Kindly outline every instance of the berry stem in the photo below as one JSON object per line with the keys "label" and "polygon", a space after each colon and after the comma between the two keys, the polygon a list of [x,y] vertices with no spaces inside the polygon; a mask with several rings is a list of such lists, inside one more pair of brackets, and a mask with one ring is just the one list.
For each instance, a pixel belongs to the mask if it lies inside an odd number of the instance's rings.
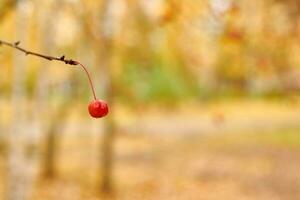
{"label": "berry stem", "polygon": [[85,71],[89,81],[91,89],[93,94],[94,100],[98,100],[97,99],[94,87],[90,74],[87,69],[84,65],[77,61],[74,61],[75,63],[80,65],[84,71]]}

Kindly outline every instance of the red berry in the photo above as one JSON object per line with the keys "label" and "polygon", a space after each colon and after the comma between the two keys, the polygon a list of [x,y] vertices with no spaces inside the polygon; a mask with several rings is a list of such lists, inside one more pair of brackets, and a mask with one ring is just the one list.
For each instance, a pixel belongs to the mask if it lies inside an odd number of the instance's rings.
{"label": "red berry", "polygon": [[98,100],[95,100],[91,102],[88,107],[89,112],[92,117],[96,118],[100,118],[106,116],[108,113],[108,106],[106,102]]}

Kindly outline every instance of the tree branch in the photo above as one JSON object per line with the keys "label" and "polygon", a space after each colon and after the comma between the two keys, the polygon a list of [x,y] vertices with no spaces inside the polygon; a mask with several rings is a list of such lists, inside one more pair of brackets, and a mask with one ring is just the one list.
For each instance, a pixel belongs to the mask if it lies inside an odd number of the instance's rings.
{"label": "tree branch", "polygon": [[95,91],[91,77],[86,67],[78,61],[77,61],[70,59],[65,59],[65,57],[64,55],[60,57],[56,57],[45,55],[38,53],[26,50],[27,49],[22,48],[19,46],[20,42],[18,41],[14,43],[7,42],[2,40],[0,40],[0,46],[3,45],[5,45],[18,50],[25,53],[25,55],[31,55],[45,59],[49,61],[53,61],[54,60],[63,62],[68,65],[80,65],[85,72],[88,78],[93,95],[94,99],[97,100],[96,94]]}
{"label": "tree branch", "polygon": [[79,62],[71,59],[66,59],[64,55],[60,57],[56,57],[45,55],[38,53],[26,50],[27,49],[22,48],[19,46],[20,42],[18,41],[14,43],[7,42],[2,40],[0,40],[0,46],[3,45],[5,45],[18,50],[25,53],[25,55],[31,55],[35,56],[51,61],[55,60],[58,61],[64,62],[65,64],[72,65],[76,65],[80,64]]}

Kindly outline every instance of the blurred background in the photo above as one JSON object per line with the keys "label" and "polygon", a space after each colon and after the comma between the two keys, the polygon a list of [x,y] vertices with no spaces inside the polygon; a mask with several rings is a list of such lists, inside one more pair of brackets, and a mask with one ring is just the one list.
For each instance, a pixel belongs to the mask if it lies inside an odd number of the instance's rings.
{"label": "blurred background", "polygon": [[94,119],[89,116],[87,106],[93,97],[86,76],[80,67],[30,56],[4,45],[0,47],[0,199],[19,200],[41,199],[46,200],[134,199],[157,200],[216,200],[220,199],[253,200],[291,200],[300,199],[300,9],[299,0],[89,0],[0,0],[0,39],[9,42],[21,41],[20,46],[32,51],[59,57],[63,55],[86,64],[91,73],[98,97],[109,102],[111,114],[103,119]]}

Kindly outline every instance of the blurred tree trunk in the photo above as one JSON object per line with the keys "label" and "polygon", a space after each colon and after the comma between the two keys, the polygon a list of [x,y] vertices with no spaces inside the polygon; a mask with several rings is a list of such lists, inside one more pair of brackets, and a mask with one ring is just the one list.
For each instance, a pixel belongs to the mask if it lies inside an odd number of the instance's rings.
{"label": "blurred tree trunk", "polygon": [[[64,123],[64,119],[68,113],[68,109],[58,109],[52,119],[46,133],[45,146],[45,153],[44,158],[42,162],[42,174],[44,178],[54,178],[56,174],[55,173],[56,155],[57,155],[59,136],[59,131],[61,131]],[[62,107],[64,106],[59,106]]]}
{"label": "blurred tree trunk", "polygon": [[[42,176],[45,178],[53,178],[55,175],[55,158],[57,147],[58,134],[57,133],[61,124],[63,123],[62,116],[64,117],[65,109],[55,109],[53,117],[49,110],[43,108],[49,108],[49,103],[47,106],[45,100],[47,96],[49,88],[49,84],[47,80],[48,72],[49,67],[43,67],[45,61],[48,65],[52,64],[42,59],[39,74],[37,92],[37,99],[38,109],[36,109],[36,115],[42,115],[44,120],[47,119],[47,124],[43,121],[39,121],[45,131],[45,147],[42,162]],[[43,6],[38,8],[38,22],[40,29],[41,49],[45,54],[52,55],[55,34],[53,30],[55,21],[53,17],[57,12],[57,8],[59,7],[59,3],[56,1],[47,3]],[[63,111],[63,114],[59,113]],[[49,119],[49,114],[51,116]]]}
{"label": "blurred tree trunk", "polygon": [[[12,99],[13,117],[11,127],[11,132],[9,138],[8,170],[7,177],[8,184],[7,193],[7,199],[12,200],[20,200],[27,199],[30,188],[29,177],[29,167],[26,163],[26,160],[29,156],[26,151],[26,141],[25,134],[26,128],[25,103],[26,105],[24,90],[24,78],[25,61],[25,57],[18,52],[15,52],[14,61],[12,95]],[[17,4],[16,15],[16,26],[15,30],[17,38],[25,42],[27,38],[27,27],[28,15],[22,6],[24,2],[20,2]]]}
{"label": "blurred tree trunk", "polygon": [[113,13],[114,5],[117,0],[106,0],[104,4],[103,15],[101,27],[102,44],[101,51],[98,55],[97,59],[101,58],[97,62],[102,66],[101,70],[104,83],[104,91],[106,95],[106,100],[108,101],[110,108],[110,112],[105,122],[105,127],[104,134],[102,140],[102,145],[100,151],[102,153],[101,160],[101,176],[102,180],[101,187],[101,191],[105,193],[112,193],[113,185],[113,166],[114,154],[113,150],[115,130],[115,123],[113,118],[114,96],[113,92],[114,92],[112,72],[112,54],[114,31],[114,18]]}
{"label": "blurred tree trunk", "polygon": [[[99,29],[95,30],[91,25],[84,21],[84,25],[87,29],[88,34],[91,36],[94,41],[92,44],[94,45],[94,49],[96,53],[96,66],[99,66],[97,74],[100,78],[96,80],[101,80],[101,85],[103,85],[104,95],[105,93],[105,100],[109,103],[110,112],[104,123],[104,133],[101,139],[100,157],[100,161],[101,165],[99,170],[101,183],[100,184],[100,191],[107,194],[112,194],[113,190],[114,147],[116,124],[114,118],[114,103],[115,91],[114,76],[114,71],[118,66],[118,60],[116,63],[116,56],[114,52],[115,48],[115,43],[116,35],[120,26],[120,15],[121,9],[119,9],[123,1],[117,0],[105,0],[103,3],[102,12]],[[85,15],[89,15],[86,11]]]}
{"label": "blurred tree trunk", "polygon": [[[101,192],[108,194],[112,194],[113,190],[113,181],[114,147],[113,147],[115,139],[116,123],[114,119],[114,93],[115,89],[114,84],[113,72],[118,66],[118,60],[115,55],[114,51],[116,42],[115,38],[117,31],[120,27],[121,12],[120,5],[126,2],[119,0],[103,0],[100,12],[98,9],[96,12],[101,13],[99,26],[95,25],[94,19],[97,14],[93,15],[90,9],[86,7],[87,3],[82,0],[82,5],[81,9],[77,10],[78,18],[81,22],[86,35],[88,35],[88,39],[90,42],[96,55],[95,64],[97,67],[97,73],[98,79],[95,80],[96,84],[95,85],[97,90],[97,85],[101,85],[104,92],[105,100],[108,102],[110,111],[104,122],[104,133],[101,139],[100,154],[100,158],[99,179],[101,180],[99,188]],[[101,82],[97,81],[101,79]]]}
{"label": "blurred tree trunk", "polygon": [[[8,136],[7,131],[8,133],[7,127],[0,123],[0,155],[1,155],[5,156],[7,152],[8,138],[7,138]],[[10,11],[14,9],[17,2],[17,0],[8,0],[10,1],[5,1],[5,2],[1,4],[0,9],[0,25],[2,21],[4,21],[5,18]],[[4,111],[0,110],[0,113],[4,113]],[[1,117],[0,119],[1,121]]]}
{"label": "blurred tree trunk", "polygon": [[0,9],[0,20],[2,20],[7,14],[9,12],[15,7],[18,1],[19,0],[8,0],[4,1],[2,4],[1,2]]}

